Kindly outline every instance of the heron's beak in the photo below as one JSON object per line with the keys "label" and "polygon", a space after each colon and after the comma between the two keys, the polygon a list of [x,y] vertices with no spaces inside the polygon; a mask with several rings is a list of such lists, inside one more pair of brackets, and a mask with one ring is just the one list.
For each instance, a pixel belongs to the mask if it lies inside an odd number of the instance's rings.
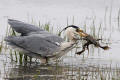
{"label": "heron's beak", "polygon": [[84,31],[80,29],[79,28],[78,33],[81,37],[85,37],[89,35],[88,34],[84,32],[82,32]]}

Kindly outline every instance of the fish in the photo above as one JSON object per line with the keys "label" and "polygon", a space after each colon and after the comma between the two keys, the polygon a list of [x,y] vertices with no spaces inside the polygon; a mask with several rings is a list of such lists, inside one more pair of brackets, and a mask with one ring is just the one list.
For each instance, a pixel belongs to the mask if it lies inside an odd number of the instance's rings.
{"label": "fish", "polygon": [[99,40],[103,40],[102,39],[98,39],[92,38],[94,37],[90,35],[84,32],[82,33],[86,35],[87,36],[85,36],[81,39],[88,41],[82,46],[82,50],[78,52],[74,53],[79,55],[83,53],[86,49],[86,47],[89,52],[89,45],[93,45],[98,48],[99,47],[103,49],[103,50],[107,50],[111,47],[107,46],[101,46],[99,42]]}

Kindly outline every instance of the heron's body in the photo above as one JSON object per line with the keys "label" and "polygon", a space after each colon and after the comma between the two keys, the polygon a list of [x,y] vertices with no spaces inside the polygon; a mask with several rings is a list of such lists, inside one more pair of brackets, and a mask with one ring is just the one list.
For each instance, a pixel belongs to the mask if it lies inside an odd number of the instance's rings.
{"label": "heron's body", "polygon": [[74,35],[75,29],[70,27],[71,28],[66,29],[66,33],[67,37],[71,40],[69,42],[65,42],[62,38],[56,35],[50,33],[33,25],[25,23],[20,21],[9,19],[8,18],[8,22],[13,29],[14,30],[19,33],[21,33],[21,36],[9,36],[5,38],[5,42],[6,40],[10,45],[15,46],[18,48],[22,49],[26,55],[37,58],[43,58],[41,59],[51,58],[56,59],[62,56],[66,53],[73,48],[74,48],[75,43],[76,45],[76,39],[75,41]]}

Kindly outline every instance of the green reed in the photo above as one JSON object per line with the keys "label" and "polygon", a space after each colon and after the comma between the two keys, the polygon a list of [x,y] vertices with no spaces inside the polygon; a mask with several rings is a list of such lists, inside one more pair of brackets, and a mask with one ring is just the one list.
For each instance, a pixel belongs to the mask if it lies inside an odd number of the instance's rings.
{"label": "green reed", "polygon": [[118,18],[117,16],[118,22],[118,27],[120,30],[120,9],[119,7],[118,14]]}
{"label": "green reed", "polygon": [[0,43],[0,54],[2,52],[3,44],[3,39]]}

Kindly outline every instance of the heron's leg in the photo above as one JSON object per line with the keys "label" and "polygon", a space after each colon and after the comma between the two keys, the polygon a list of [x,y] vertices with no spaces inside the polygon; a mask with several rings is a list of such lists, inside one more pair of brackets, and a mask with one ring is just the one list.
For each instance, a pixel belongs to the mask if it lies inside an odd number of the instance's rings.
{"label": "heron's leg", "polygon": [[83,47],[82,51],[75,53],[79,55],[85,51],[86,46],[90,45],[89,44],[89,42],[88,42],[84,44]]}
{"label": "heron's leg", "polygon": [[40,58],[41,64],[46,64],[47,62],[46,58]]}
{"label": "heron's leg", "polygon": [[24,55],[24,60],[26,63],[28,59],[27,55]]}
{"label": "heron's leg", "polygon": [[46,64],[48,64],[48,60],[49,60],[47,56],[46,58]]}

